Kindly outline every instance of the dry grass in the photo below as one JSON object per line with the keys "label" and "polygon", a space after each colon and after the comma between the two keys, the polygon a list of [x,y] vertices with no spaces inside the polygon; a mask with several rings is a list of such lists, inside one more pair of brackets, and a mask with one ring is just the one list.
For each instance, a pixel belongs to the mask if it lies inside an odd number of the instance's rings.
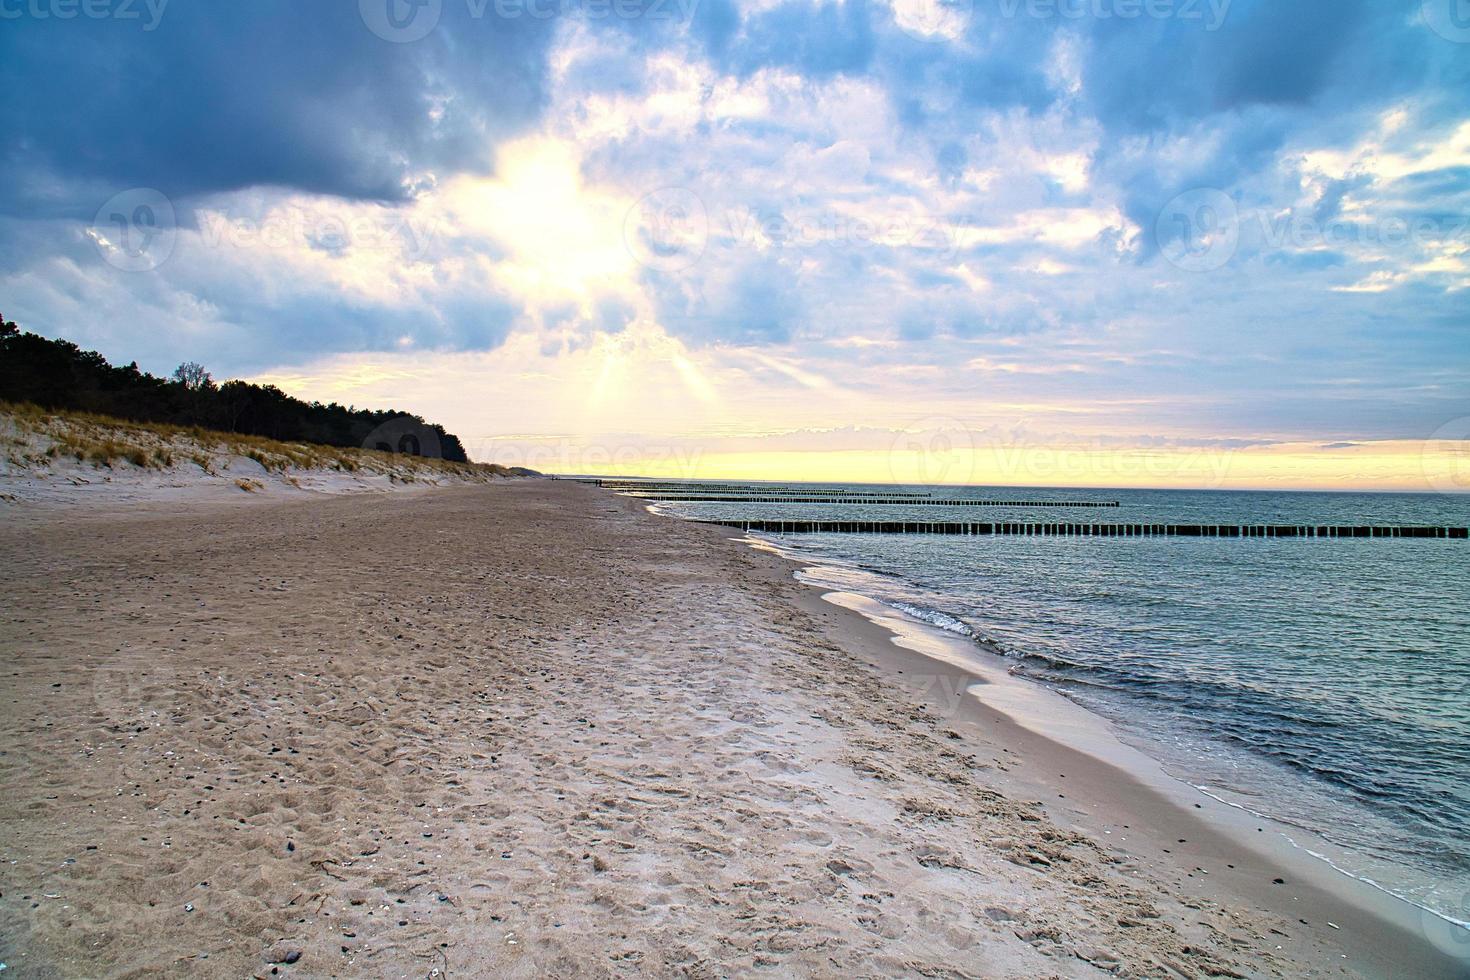
{"label": "dry grass", "polygon": [[18,469],[41,469],[67,459],[101,468],[130,467],[141,470],[172,471],[183,463],[191,463],[210,475],[219,475],[235,456],[252,460],[266,471],[295,482],[288,474],[295,472],[324,471],[387,477],[395,483],[433,482],[446,477],[482,482],[514,475],[508,468],[493,464],[461,463],[370,450],[290,443],[200,428],[125,421],[90,413],[49,411],[31,405],[0,402],[0,423],[11,430],[4,438],[9,464]]}

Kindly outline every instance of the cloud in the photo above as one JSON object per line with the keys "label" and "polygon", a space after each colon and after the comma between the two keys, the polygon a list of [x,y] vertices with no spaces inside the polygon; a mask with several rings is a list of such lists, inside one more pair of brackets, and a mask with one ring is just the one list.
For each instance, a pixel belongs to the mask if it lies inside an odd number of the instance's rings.
{"label": "cloud", "polygon": [[739,30],[716,31],[708,37],[718,45],[711,48],[722,68],[740,77],[773,68],[795,70],[805,77],[819,79],[838,74],[857,74],[869,68],[875,51],[873,25],[874,11],[868,0],[787,0],[762,9],[758,7],[744,18]]}
{"label": "cloud", "polygon": [[440,172],[488,166],[495,143],[535,122],[546,100],[546,61],[556,22],[530,17],[472,16],[466,3],[445,3],[439,27],[412,44],[393,44],[369,31],[354,3],[304,4],[281,0],[259,0],[248,4],[169,4],[152,32],[120,19],[22,17],[6,24],[6,56],[0,63],[0,84],[27,97],[7,99],[1,123],[6,171],[19,176],[0,192],[0,207],[10,214],[89,216],[99,203],[119,189],[147,185],[176,198],[268,185],[356,199],[407,200]]}
{"label": "cloud", "polygon": [[[710,405],[750,379],[793,385],[820,429],[841,429],[866,402],[832,398],[850,387],[891,413],[920,400],[942,414],[982,410],[1001,420],[1087,416],[1122,431],[1223,427],[1246,438],[1293,436],[1314,444],[1420,434],[1470,410],[1463,299],[1470,282],[1470,58],[1418,20],[1416,3],[1217,1],[1165,16],[1102,16],[1125,5],[802,0],[652,2],[627,16],[597,17],[577,3],[551,17],[505,16],[469,0],[445,0],[432,31],[396,44],[371,31],[356,6],[263,1],[211,9],[170,4],[154,30],[103,19],[7,21],[0,84],[27,95],[0,106],[0,155],[11,178],[0,191],[0,297],[22,324],[164,370],[187,355],[228,374],[350,357],[452,358],[519,345],[580,363],[647,356],[670,394]],[[171,255],[155,268],[129,273],[109,263],[112,229],[91,227],[101,202],[132,187],[158,188],[173,202],[179,226]],[[1198,206],[1169,221],[1165,206],[1202,191],[1226,224],[1201,228]],[[613,392],[616,372],[591,368],[567,390]]]}

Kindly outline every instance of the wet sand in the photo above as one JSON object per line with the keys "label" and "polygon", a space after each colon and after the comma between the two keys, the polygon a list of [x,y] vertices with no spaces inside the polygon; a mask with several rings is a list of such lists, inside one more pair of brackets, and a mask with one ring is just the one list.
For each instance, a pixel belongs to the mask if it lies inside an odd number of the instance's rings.
{"label": "wet sand", "polygon": [[1043,738],[1017,707],[963,694],[984,672],[948,665],[915,633],[900,647],[886,629],[793,580],[791,562],[728,539],[728,532],[647,515],[637,503],[575,484],[530,482],[367,497],[221,500],[6,509],[0,535],[4,696],[0,704],[0,956],[12,976],[126,976],[189,972],[225,976],[661,975],[1000,976],[1451,976],[1464,964],[1437,953],[1411,921],[1242,837],[1247,832],[1106,756]]}

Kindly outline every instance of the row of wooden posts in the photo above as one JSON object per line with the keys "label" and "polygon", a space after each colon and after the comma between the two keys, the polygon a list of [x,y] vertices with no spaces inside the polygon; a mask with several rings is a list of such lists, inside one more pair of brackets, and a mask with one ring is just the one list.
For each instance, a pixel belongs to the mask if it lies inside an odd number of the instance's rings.
{"label": "row of wooden posts", "polygon": [[699,522],[752,532],[782,534],[838,533],[883,534],[919,534],[961,536],[986,536],[1003,535],[1050,536],[1152,537],[1161,536],[1241,538],[1359,538],[1470,539],[1470,529],[1463,527],[1415,526],[1151,524],[1035,523],[840,521],[713,520]]}
{"label": "row of wooden posts", "polygon": [[876,497],[805,497],[702,495],[629,492],[631,496],[654,501],[805,504],[835,504],[889,506],[1003,507],[1052,508],[1119,508],[1119,501],[988,500],[960,498],[951,499]]}

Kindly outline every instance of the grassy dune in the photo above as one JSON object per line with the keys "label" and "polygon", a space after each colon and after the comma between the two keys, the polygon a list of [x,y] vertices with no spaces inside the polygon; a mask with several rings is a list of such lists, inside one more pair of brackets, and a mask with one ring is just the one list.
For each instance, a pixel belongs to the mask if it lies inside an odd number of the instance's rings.
{"label": "grassy dune", "polygon": [[[79,464],[99,470],[178,473],[194,468],[213,477],[223,475],[233,458],[244,457],[291,482],[292,473],[324,472],[387,477],[394,483],[437,482],[446,479],[475,482],[524,475],[528,472],[494,464],[464,463],[370,450],[285,442],[194,427],[132,422],[90,413],[45,410],[33,405],[0,402],[0,446],[10,475],[41,474],[62,465]],[[242,478],[235,483],[248,492],[262,487],[259,481]]]}

